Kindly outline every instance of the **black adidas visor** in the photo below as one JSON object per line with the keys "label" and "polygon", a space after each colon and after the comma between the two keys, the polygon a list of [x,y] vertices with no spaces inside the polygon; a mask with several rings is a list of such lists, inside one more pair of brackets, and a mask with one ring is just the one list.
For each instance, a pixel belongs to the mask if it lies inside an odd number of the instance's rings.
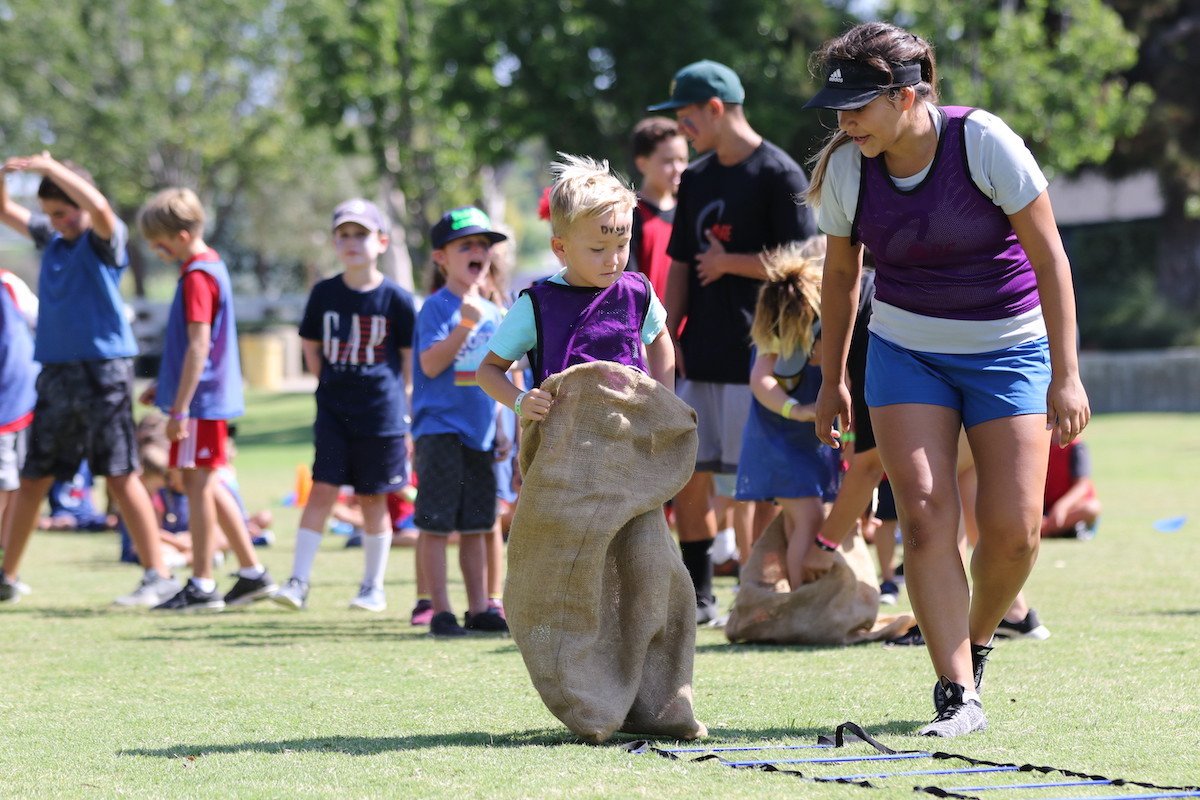
{"label": "black adidas visor", "polygon": [[836,110],[852,110],[862,107],[881,94],[891,89],[918,84],[921,79],[921,64],[917,62],[890,65],[891,74],[863,62],[847,60],[831,60],[827,65],[826,81],[823,87],[803,108],[824,108]]}

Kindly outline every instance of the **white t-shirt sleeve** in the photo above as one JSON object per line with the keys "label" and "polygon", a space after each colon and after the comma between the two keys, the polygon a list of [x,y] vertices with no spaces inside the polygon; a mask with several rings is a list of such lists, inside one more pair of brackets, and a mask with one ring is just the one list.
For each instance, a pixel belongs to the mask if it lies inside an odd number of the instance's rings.
{"label": "white t-shirt sleeve", "polygon": [[649,308],[641,330],[641,339],[644,344],[648,345],[657,339],[660,333],[664,330],[667,316],[665,308],[655,293],[651,289]]}
{"label": "white t-shirt sleeve", "polygon": [[965,132],[968,160],[973,182],[1009,216],[1024,208],[1046,190],[1048,182],[1023,140],[997,116],[982,110],[976,110],[966,119]]}
{"label": "white t-shirt sleeve", "polygon": [[817,220],[820,231],[828,235],[846,237],[851,235],[852,223],[857,206],[861,169],[861,153],[853,143],[848,142],[833,152],[827,166],[821,192],[821,201],[817,211]]}
{"label": "white t-shirt sleeve", "polygon": [[488,348],[499,357],[511,361],[516,361],[533,349],[537,342],[537,334],[531,297],[522,293],[508,311],[488,343]]}

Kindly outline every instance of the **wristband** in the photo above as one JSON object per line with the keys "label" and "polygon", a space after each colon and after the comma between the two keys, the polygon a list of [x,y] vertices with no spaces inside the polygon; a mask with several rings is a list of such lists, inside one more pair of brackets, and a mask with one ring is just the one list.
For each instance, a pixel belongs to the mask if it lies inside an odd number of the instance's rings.
{"label": "wristband", "polygon": [[513,407],[514,412],[518,418],[521,418],[521,408],[522,402],[528,393],[528,391],[522,391],[515,399]]}
{"label": "wristband", "polygon": [[190,415],[188,411],[186,410],[180,412],[176,412],[172,411],[169,415],[171,420],[179,421],[183,421],[188,419]]}
{"label": "wristband", "polygon": [[790,419],[790,414],[793,408],[798,405],[798,400],[794,398],[788,398],[783,404],[779,412],[782,417],[786,419]]}
{"label": "wristband", "polygon": [[459,327],[462,327],[468,330],[471,330],[475,328],[477,323],[473,320],[471,320],[464,318],[460,318],[460,322],[458,324]]}
{"label": "wristband", "polygon": [[854,443],[856,440],[856,434],[852,431],[846,431],[841,434],[840,439],[841,443]]}
{"label": "wristband", "polygon": [[824,552],[834,552],[837,550],[839,545],[827,539],[819,532],[815,537],[815,545]]}

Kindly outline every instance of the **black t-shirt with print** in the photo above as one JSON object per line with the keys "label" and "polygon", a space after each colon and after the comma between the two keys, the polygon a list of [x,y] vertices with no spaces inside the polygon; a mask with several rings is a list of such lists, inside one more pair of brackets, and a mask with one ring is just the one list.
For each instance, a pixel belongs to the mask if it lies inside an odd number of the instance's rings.
{"label": "black t-shirt with print", "polygon": [[696,257],[709,248],[705,231],[712,230],[729,253],[754,254],[789,242],[800,241],[818,232],[811,211],[801,200],[809,182],[800,166],[781,149],[765,140],[747,159],[733,166],[722,166],[712,152],[692,163],[682,176],[674,224],[668,250],[673,260],[689,263],[687,324],[680,341],[688,379],[718,383],[748,383],[751,361],[750,332],[760,281],[727,274],[707,286],[701,286],[695,269]]}

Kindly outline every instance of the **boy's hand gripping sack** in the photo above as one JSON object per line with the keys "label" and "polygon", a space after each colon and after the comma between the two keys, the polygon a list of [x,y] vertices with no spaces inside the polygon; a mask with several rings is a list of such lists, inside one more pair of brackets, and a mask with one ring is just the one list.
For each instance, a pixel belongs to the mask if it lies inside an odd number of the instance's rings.
{"label": "boy's hand gripping sack", "polygon": [[693,586],[665,522],[662,505],[681,489],[694,469],[697,444],[695,412],[661,384],[636,370],[605,361],[574,366],[547,379],[541,387],[555,396],[549,416],[541,422],[523,421],[520,457],[524,481],[510,535],[504,601],[510,629],[535,686],[548,708],[579,737],[602,743],[616,731],[690,739],[705,735],[707,729],[694,718],[691,686],[695,640],[695,598]]}

